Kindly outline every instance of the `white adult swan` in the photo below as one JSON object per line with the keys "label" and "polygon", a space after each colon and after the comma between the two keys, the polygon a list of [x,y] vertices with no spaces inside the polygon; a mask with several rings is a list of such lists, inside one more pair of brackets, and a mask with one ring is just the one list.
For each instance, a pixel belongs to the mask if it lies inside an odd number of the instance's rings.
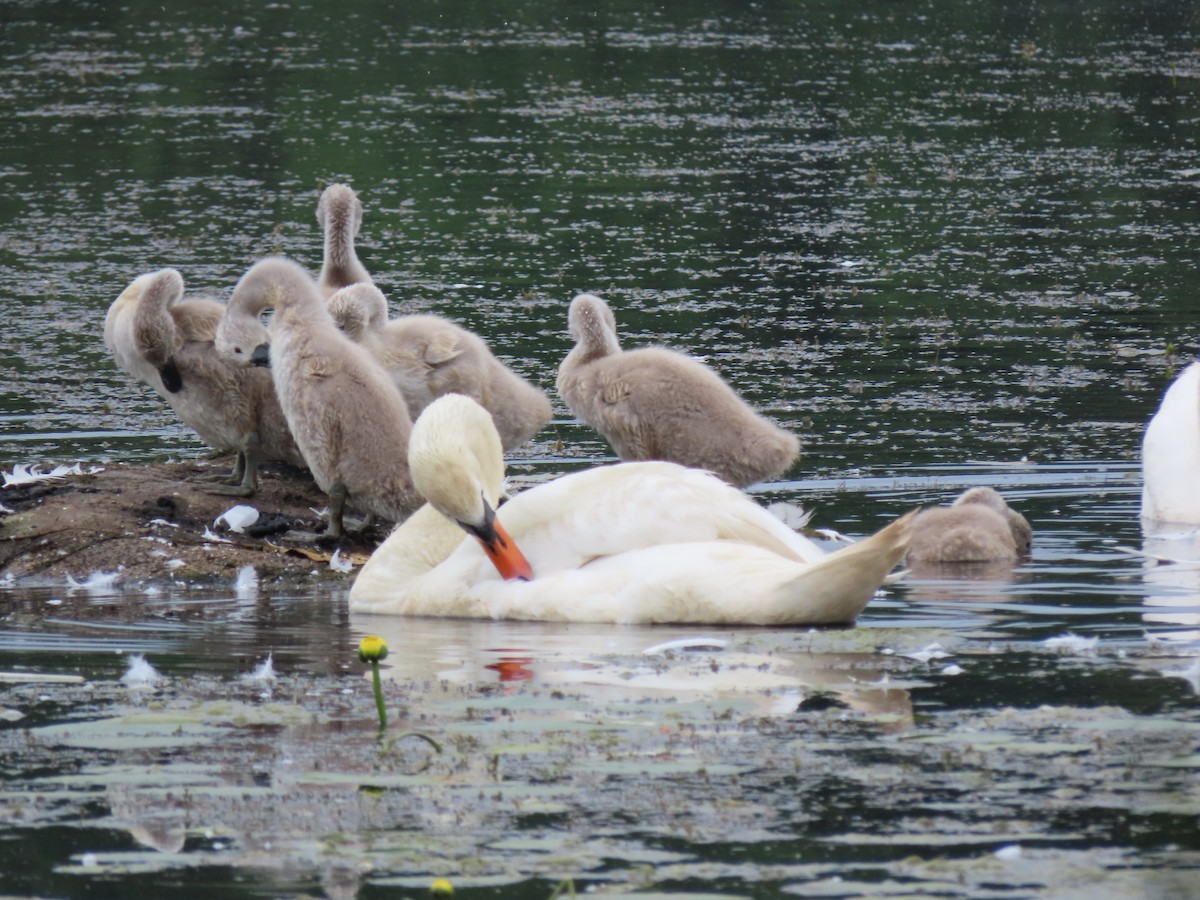
{"label": "white adult swan", "polygon": [[622,460],[668,460],[714,472],[733,485],[742,487],[783,473],[800,454],[797,437],[759,415],[712,369],[695,359],[664,347],[650,347],[623,352],[618,342],[615,319],[606,302],[592,294],[577,295],[567,313],[570,331],[577,343],[559,366],[557,390],[573,413],[607,439]]}
{"label": "white adult swan", "polygon": [[521,492],[496,511],[505,471],[500,443],[488,413],[467,397],[449,394],[432,403],[414,426],[408,449],[414,484],[429,501],[386,539],[360,571],[350,591],[350,609],[365,613],[584,622],[794,625],[852,623],[905,551],[911,513],[869,538],[828,555],[735,489],[710,474],[665,462],[639,462],[600,467],[570,474]]}
{"label": "white adult swan", "polygon": [[483,338],[436,314],[406,315],[389,320],[387,300],[376,285],[360,282],[337,291],[328,301],[331,313],[341,329],[368,350],[391,376],[408,403],[410,414],[415,420],[435,398],[451,392],[470,396],[491,413],[506,452],[531,439],[551,419],[551,405],[544,392],[518,375],[493,355]]}
{"label": "white adult swan", "polygon": [[[407,447],[411,423],[403,397],[371,356],[337,329],[311,275],[296,263],[283,258],[269,258],[256,263],[240,280],[229,302],[229,312],[218,331],[217,344],[221,354],[249,365],[271,365],[278,399],[298,446],[319,487],[330,496],[330,517],[327,538],[342,538],[344,509],[351,508],[395,522],[404,518],[421,503],[408,474]],[[268,331],[259,318],[265,308],[276,310]]]}
{"label": "white adult swan", "polygon": [[178,270],[167,268],[139,276],[111,304],[105,319],[105,342],[120,368],[157,391],[202,441],[219,450],[237,451],[232,485],[209,485],[208,491],[247,497],[255,494],[259,461],[279,460],[301,467],[305,465],[276,397],[270,372],[260,369],[245,369],[225,360],[214,347],[215,334],[228,311],[226,305],[203,298],[184,298],[184,282]]}
{"label": "white adult swan", "polygon": [[1142,442],[1142,464],[1143,484],[1141,515],[1146,520],[1184,524],[1200,524],[1200,362],[1193,362],[1176,379],[1165,392],[1158,410],[1147,425]]}

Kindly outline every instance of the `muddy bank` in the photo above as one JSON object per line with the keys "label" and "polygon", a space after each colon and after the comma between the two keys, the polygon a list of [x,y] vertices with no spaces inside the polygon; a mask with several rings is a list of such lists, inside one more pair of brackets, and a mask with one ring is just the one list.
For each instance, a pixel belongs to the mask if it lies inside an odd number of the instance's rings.
{"label": "muddy bank", "polygon": [[[178,462],[104,466],[101,471],[35,484],[8,487],[0,491],[0,577],[55,580],[69,576],[82,581],[97,572],[119,573],[122,581],[234,578],[244,565],[253,565],[262,578],[310,577],[316,572],[347,581],[352,576],[332,570],[327,561],[335,549],[361,563],[391,528],[387,523],[351,536],[336,546],[317,539],[325,524],[317,513],[326,507],[326,497],[307,474],[285,467],[264,467],[256,496],[247,500],[207,492],[211,478],[229,473],[231,457]],[[251,505],[260,512],[257,522],[240,535],[213,522],[237,503]],[[348,519],[351,528],[360,523]]]}

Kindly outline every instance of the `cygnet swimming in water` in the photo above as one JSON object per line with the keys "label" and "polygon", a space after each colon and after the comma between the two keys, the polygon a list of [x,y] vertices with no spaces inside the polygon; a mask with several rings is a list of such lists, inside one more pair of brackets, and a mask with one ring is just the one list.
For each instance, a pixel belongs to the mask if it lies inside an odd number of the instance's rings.
{"label": "cygnet swimming in water", "polygon": [[405,398],[414,421],[434,399],[450,392],[469,396],[490,413],[506,452],[530,440],[551,418],[551,405],[545,393],[511,370],[494,356],[481,337],[438,315],[407,315],[389,320],[386,297],[375,285],[360,283],[339,290],[329,300],[330,312],[341,329],[368,350],[391,376]]}
{"label": "cygnet swimming in water", "polygon": [[906,557],[908,565],[923,563],[975,563],[1016,560],[1028,556],[1031,548],[1032,530],[1026,518],[1010,508],[999,493],[990,487],[975,487],[961,494],[951,506],[929,508],[921,511],[914,522]]}
{"label": "cygnet swimming in water", "polygon": [[800,446],[797,437],[759,415],[712,369],[685,354],[655,346],[623,352],[618,342],[615,319],[607,304],[597,296],[583,293],[572,300],[568,317],[570,332],[577,343],[560,365],[556,388],[573,414],[607,438],[621,460],[666,460],[713,472],[734,486],[743,487],[784,473],[797,458]]}
{"label": "cygnet swimming in water", "polygon": [[178,270],[167,268],[137,277],[110,306],[105,319],[105,342],[120,368],[155,389],[202,441],[219,450],[237,451],[233,485],[211,485],[209,491],[246,497],[256,492],[259,461],[278,460],[303,468],[304,462],[281,411],[269,371],[242,368],[224,359],[213,345],[217,331],[228,310],[224,304],[201,298],[184,298],[184,282]]}
{"label": "cygnet swimming in water", "polygon": [[372,282],[371,276],[357,255],[355,241],[363,220],[363,206],[355,191],[346,184],[332,184],[323,191],[318,203],[316,215],[323,233],[323,260],[317,281],[320,292],[326,299],[342,287],[361,282]]}
{"label": "cygnet swimming in water", "polygon": [[[338,330],[311,276],[298,264],[282,258],[269,258],[256,263],[239,282],[230,301],[231,315],[223,322],[216,341],[222,354],[250,365],[271,365],[278,400],[298,445],[318,485],[330,496],[330,519],[326,537],[337,539],[344,535],[343,514],[348,507],[395,522],[403,519],[422,503],[409,476],[407,453],[411,422],[405,401],[387,374],[364,349]],[[268,332],[260,317],[265,308],[275,309]]]}
{"label": "cygnet swimming in water", "polygon": [[1141,514],[1145,520],[1181,524],[1200,524],[1200,362],[1193,362],[1172,382],[1164,393],[1159,408],[1146,427],[1141,447],[1143,483]]}

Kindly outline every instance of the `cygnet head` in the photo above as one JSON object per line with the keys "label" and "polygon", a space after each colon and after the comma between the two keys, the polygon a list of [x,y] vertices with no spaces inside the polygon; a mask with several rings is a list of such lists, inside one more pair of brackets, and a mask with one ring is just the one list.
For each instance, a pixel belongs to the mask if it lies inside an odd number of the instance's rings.
{"label": "cygnet head", "polygon": [[132,305],[140,298],[145,288],[146,284],[156,273],[146,273],[138,276],[120,293],[113,305],[118,306]]}
{"label": "cygnet head", "polygon": [[135,338],[147,361],[158,368],[165,366],[177,348],[178,337],[172,333],[168,338],[170,318],[166,318],[168,309],[182,298],[184,291],[184,282],[180,273],[174,268],[165,268],[138,277],[128,290],[137,288],[136,302],[147,315],[138,317],[135,321]]}
{"label": "cygnet head", "polygon": [[388,318],[388,311],[386,298],[376,286],[370,283],[361,282],[337,290],[328,300],[329,311],[338,328],[348,336],[357,341],[365,334],[385,326]]}
{"label": "cygnet head", "polygon": [[247,309],[236,310],[231,299],[229,308],[217,327],[214,343],[217,353],[231,364],[242,367],[269,365],[269,337],[267,327],[258,314]]}
{"label": "cygnet head", "polygon": [[501,441],[490,414],[473,399],[457,394],[445,394],[429,405],[414,424],[409,440],[409,466],[414,487],[432,506],[479,540],[503,577],[530,579],[533,575],[528,563],[496,519],[495,511],[503,487],[504,463]]}
{"label": "cygnet head", "polygon": [[596,295],[586,293],[575,296],[570,305],[568,315],[568,325],[570,333],[574,340],[589,353],[614,353],[620,351],[615,318],[607,303]]}
{"label": "cygnet head", "polygon": [[184,291],[184,280],[179,271],[173,268],[164,268],[159,270],[142,275],[135,279],[131,288],[136,286],[142,298],[147,301],[156,300],[164,307],[169,307],[182,298]]}
{"label": "cygnet head", "polygon": [[966,491],[954,501],[953,506],[962,506],[970,504],[977,504],[986,506],[1000,513],[1004,512],[1008,507],[1001,495],[994,489],[990,487],[975,487]]}
{"label": "cygnet head", "polygon": [[1018,555],[1027,555],[1030,551],[1032,543],[1032,529],[1025,517],[1009,507],[1001,495],[991,487],[975,487],[965,492],[951,504],[955,507],[971,504],[982,505],[994,510],[1005,518],[1009,525]]}
{"label": "cygnet head", "polygon": [[262,311],[268,308],[277,309],[290,297],[302,303],[321,303],[308,272],[291,260],[280,257],[270,257],[256,263],[242,276],[234,290],[214,339],[217,352],[228,361],[238,366],[269,365],[269,339],[267,327],[261,318]]}

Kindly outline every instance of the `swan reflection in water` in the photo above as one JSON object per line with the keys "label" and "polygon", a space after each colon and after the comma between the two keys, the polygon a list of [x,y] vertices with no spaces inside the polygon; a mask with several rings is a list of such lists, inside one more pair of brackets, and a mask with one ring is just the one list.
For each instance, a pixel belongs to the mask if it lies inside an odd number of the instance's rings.
{"label": "swan reflection in water", "polygon": [[902,730],[912,723],[912,707],[907,684],[888,680],[886,656],[857,650],[871,641],[841,636],[847,632],[814,632],[800,629],[635,627],[614,625],[577,625],[404,617],[353,613],[350,625],[355,634],[375,634],[385,639],[391,651],[380,673],[389,680],[411,685],[414,706],[478,695],[481,686],[491,685],[511,693],[544,689],[584,699],[561,708],[568,716],[585,717],[604,712],[604,704],[650,703],[661,701],[725,703],[738,715],[792,716],[815,697],[827,698],[849,710],[888,717],[888,730]]}
{"label": "swan reflection in water", "polygon": [[1154,631],[1154,637],[1159,640],[1183,643],[1200,644],[1200,526],[1171,524],[1143,520],[1143,535],[1142,552],[1146,558],[1143,573],[1145,592],[1143,602],[1147,609],[1142,618],[1150,626],[1175,625],[1183,628]]}
{"label": "swan reflection in water", "polygon": [[[828,722],[859,719],[871,734],[912,728],[911,683],[894,679],[897,658],[876,652],[870,630],[726,629],[567,625],[351,614],[350,627],[356,639],[372,633],[385,639],[390,650],[381,668],[389,705],[401,707],[392,735],[415,729],[439,738],[464,734],[502,738],[514,727],[553,752],[584,723],[590,729],[598,719],[651,742],[668,740],[660,729],[669,720],[722,729],[725,723],[780,721],[809,716]],[[106,788],[113,822],[129,830],[138,843],[169,855],[181,854],[185,838],[211,827],[232,858],[268,869],[300,865],[296,850],[327,834],[383,833],[401,827],[419,830],[466,854],[473,832],[512,808],[512,796],[495,791],[494,754],[450,749],[445,755],[432,753],[422,741],[395,741],[381,770],[379,753],[347,753],[347,743],[379,741],[365,715],[359,728],[317,720],[270,729],[253,766],[223,764],[229,745],[217,734],[198,734],[187,766],[165,785],[163,771],[131,772]],[[356,884],[347,871],[323,857],[315,861],[324,882]],[[562,784],[568,793],[592,777],[583,765]],[[196,765],[200,746],[213,756],[208,764]],[[797,740],[811,737],[807,724],[798,726]],[[362,789],[374,784],[395,786],[379,792]],[[356,695],[366,705],[369,688]],[[339,889],[329,896],[355,896]],[[737,740],[735,727],[725,740]]]}

